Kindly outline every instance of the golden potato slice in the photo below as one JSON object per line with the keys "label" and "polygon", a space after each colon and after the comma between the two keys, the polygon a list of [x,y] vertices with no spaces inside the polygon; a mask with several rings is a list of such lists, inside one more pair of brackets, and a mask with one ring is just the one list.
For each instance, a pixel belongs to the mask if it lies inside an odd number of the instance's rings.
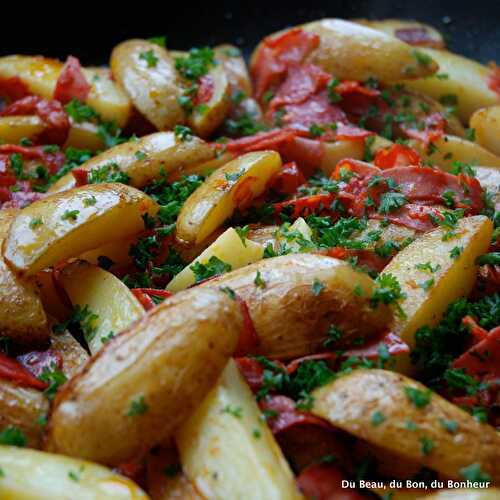
{"label": "golden potato slice", "polygon": [[[384,269],[382,275],[391,275],[396,278],[407,298],[398,301],[404,314],[396,315],[391,330],[398,335],[413,349],[415,343],[415,332],[423,325],[433,326],[438,323],[449,304],[458,298],[469,294],[475,281],[477,272],[476,258],[487,251],[491,240],[493,227],[491,220],[484,216],[462,218],[453,229],[442,227],[425,234],[398,253]],[[411,371],[409,356],[398,356],[398,370],[404,373]],[[419,269],[419,264],[429,263],[435,272]]]}
{"label": "golden potato slice", "polygon": [[500,145],[498,140],[500,133],[500,105],[487,108],[478,109],[471,117],[470,122],[470,127],[474,129],[477,143],[490,151],[500,157]]}
{"label": "golden potato slice", "polygon": [[212,288],[229,287],[246,302],[259,339],[256,353],[275,358],[295,358],[315,353],[327,338],[329,326],[336,325],[342,332],[343,340],[373,336],[385,329],[391,321],[391,310],[385,305],[375,309],[370,306],[370,299],[375,288],[374,282],[367,274],[355,270],[346,262],[324,256],[309,254],[297,254],[266,259],[208,281],[199,286]]}
{"label": "golden potato slice", "polygon": [[94,249],[88,251],[83,253],[79,256],[79,259],[84,260],[94,265],[99,265],[99,257],[105,257],[111,260],[113,264],[111,265],[126,266],[132,264],[133,260],[129,253],[131,245],[137,243],[138,237],[134,235],[134,237],[116,240]]}
{"label": "golden potato slice", "polygon": [[61,370],[68,379],[72,377],[89,358],[89,356],[87,352],[68,330],[61,333],[51,333],[50,343],[50,347],[61,355],[63,363]]}
{"label": "golden potato slice", "polygon": [[[0,78],[19,77],[31,92],[46,99],[52,99],[57,80],[64,64],[60,61],[39,56],[31,56],[13,55],[0,58]],[[92,107],[105,121],[114,121],[119,127],[123,127],[128,120],[130,112],[130,103],[127,97],[119,87],[108,76],[101,75],[94,70],[83,70],[84,74],[91,87],[86,103]],[[101,77],[95,79],[96,75]]]}
{"label": "golden potato slice", "polygon": [[[390,371],[375,369],[359,369],[313,392],[314,401],[312,412],[328,421],[333,425],[404,460],[415,462],[432,469],[447,478],[464,480],[460,470],[474,463],[479,464],[483,472],[490,474],[494,484],[500,482],[500,464],[499,460],[500,438],[493,427],[480,423],[469,414],[433,392],[428,404],[416,405],[411,398],[411,391],[428,391],[425,386],[400,374]],[[453,433],[445,429],[442,422],[452,420],[457,424],[457,431]],[[372,419],[375,412],[381,415],[382,422],[375,426]]]}
{"label": "golden potato slice", "polygon": [[13,221],[3,247],[5,260],[21,275],[30,276],[65,259],[78,256],[85,251],[99,246],[111,241],[136,234],[144,228],[143,215],[154,216],[158,209],[158,205],[144,193],[132,187],[117,183],[115,184],[92,184],[73,189],[67,192],[57,193],[35,202],[22,210]]}
{"label": "golden potato slice", "polygon": [[223,69],[226,74],[230,84],[233,89],[238,89],[243,92],[248,96],[252,96],[252,85],[246,64],[240,50],[235,46],[228,44],[223,44],[214,48],[215,57],[218,62],[222,64]]}
{"label": "golden potato slice", "polygon": [[107,468],[100,465],[85,461],[39,451],[6,446],[0,446],[0,467],[3,473],[0,483],[0,497],[4,499],[27,500],[84,499],[137,500],[150,498],[131,480],[118,474]]}
{"label": "golden potato slice", "polygon": [[[39,292],[33,280],[21,278],[14,273],[7,264],[4,255],[0,255],[0,334],[8,337],[16,343],[27,345],[37,345],[42,344],[49,339],[49,328],[46,315]],[[19,212],[13,209],[0,211],[0,245],[2,245],[7,237],[9,228]]]}
{"label": "golden potato slice", "polygon": [[[130,178],[130,185],[141,189],[150,182],[161,177],[162,173],[169,174],[174,171],[185,169],[194,164],[207,161],[215,157],[215,150],[207,143],[197,137],[193,137],[188,141],[182,141],[172,132],[159,132],[145,136],[138,140],[125,143],[109,149],[87,161],[80,168],[90,171],[111,165],[115,165]],[[50,189],[49,192],[58,192],[70,189],[76,185],[75,177],[70,173],[58,180]]]}
{"label": "golden potato slice", "polygon": [[197,135],[205,138],[209,136],[221,125],[225,118],[231,107],[231,94],[229,81],[224,70],[221,66],[217,66],[210,70],[206,77],[212,78],[213,86],[213,93],[209,101],[203,104],[195,107],[192,113],[188,117],[188,123],[195,133]]}
{"label": "golden potato slice", "polygon": [[64,268],[60,276],[60,283],[74,306],[87,307],[98,316],[94,323],[95,330],[85,338],[91,353],[95,354],[111,338],[126,328],[133,322],[144,315],[144,309],[124,283],[112,274],[105,270],[82,261],[77,261]]}
{"label": "golden potato slice", "polygon": [[49,316],[62,323],[71,317],[71,306],[69,301],[64,300],[56,286],[52,269],[48,269],[36,273],[35,280],[44,309]]}
{"label": "golden potato slice", "polygon": [[10,426],[14,426],[21,431],[26,439],[26,445],[37,448],[41,446],[44,422],[49,410],[49,404],[47,399],[41,391],[29,388],[24,388],[19,386],[4,379],[0,379],[0,431]]}
{"label": "golden potato slice", "polygon": [[98,134],[99,130],[98,125],[91,122],[84,122],[78,123],[71,120],[71,125],[67,139],[64,148],[71,147],[89,150],[93,152],[105,149],[105,145],[102,139]]}
{"label": "golden potato slice", "polygon": [[440,32],[430,25],[411,20],[393,19],[376,20],[360,19],[354,19],[355,22],[397,38],[411,45],[425,46],[440,49],[446,49],[446,44],[444,38]]}
{"label": "golden potato slice", "polygon": [[472,165],[479,165],[491,167],[500,167],[500,158],[477,143],[452,135],[446,135],[441,138],[433,142],[434,147],[430,151],[421,141],[415,140],[410,140],[410,146],[417,150],[423,159],[444,169],[451,172],[454,163],[458,161]]}
{"label": "golden potato slice", "polygon": [[114,48],[111,55],[111,67],[114,78],[123,88],[137,109],[159,130],[171,129],[177,124],[184,122],[185,118],[184,110],[177,100],[183,93],[182,84],[175,68],[175,62],[166,49],[149,41],[137,39],[132,39],[121,43]]}
{"label": "golden potato slice", "polygon": [[215,383],[234,350],[242,325],[242,317],[238,304],[221,292],[212,290],[192,289],[178,294],[168,299],[107,344],[89,360],[86,366],[61,389],[55,399],[48,430],[47,450],[92,459],[103,463],[116,465],[142,456],[153,446],[168,439],[175,428],[185,420]]}
{"label": "golden potato slice", "polygon": [[45,130],[45,123],[37,116],[5,116],[0,118],[0,142],[8,144],[18,144],[22,138],[32,139],[33,138]]}
{"label": "golden potato slice", "polygon": [[281,160],[279,154],[273,151],[260,151],[243,155],[224,165],[207,178],[203,184],[194,191],[184,204],[177,220],[177,239],[188,244],[200,243],[228,219],[237,208],[244,208],[255,198],[264,192],[270,178],[281,168]]}
{"label": "golden potato slice", "polygon": [[303,30],[320,35],[320,45],[306,59],[340,79],[358,80],[363,81],[371,77],[387,83],[408,78],[419,78],[433,75],[439,67],[433,59],[420,57],[416,49],[382,32],[351,22],[338,19],[325,19],[302,25]]}
{"label": "golden potato slice", "polygon": [[466,124],[473,112],[480,108],[494,105],[500,103],[500,95],[488,87],[489,80],[493,74],[493,70],[474,61],[450,52],[437,50],[429,48],[420,48],[422,52],[436,61],[439,66],[439,74],[432,77],[405,81],[404,84],[407,88],[421,92],[428,95],[437,100],[446,95],[455,95],[458,100],[456,107],[458,115]]}
{"label": "golden potato slice", "polygon": [[296,486],[293,475],[269,428],[264,422],[260,411],[250,390],[232,359],[225,369],[216,387],[212,390],[190,418],[184,423],[175,436],[185,473],[204,497],[218,500],[233,498],[253,500],[284,500],[303,499]]}
{"label": "golden potato slice", "polygon": [[488,167],[474,167],[475,174],[482,187],[487,191],[491,201],[496,210],[500,210],[500,168]]}

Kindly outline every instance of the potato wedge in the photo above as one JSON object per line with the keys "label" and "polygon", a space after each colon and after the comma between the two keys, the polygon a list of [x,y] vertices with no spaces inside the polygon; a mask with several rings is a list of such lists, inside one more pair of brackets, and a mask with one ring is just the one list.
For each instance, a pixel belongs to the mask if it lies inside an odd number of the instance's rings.
{"label": "potato wedge", "polygon": [[[8,337],[16,343],[26,345],[39,345],[47,341],[49,337],[49,327],[48,322],[39,291],[32,279],[22,279],[12,271],[8,265],[4,256],[0,254],[0,334]],[[0,211],[0,245],[2,245],[7,237],[9,228],[19,212],[13,209]]]}
{"label": "potato wedge", "polygon": [[252,96],[252,85],[246,64],[240,50],[233,45],[227,44],[223,44],[214,48],[215,58],[222,66],[227,76],[230,85],[233,89],[237,89],[243,92],[248,96]]}
{"label": "potato wedge", "polygon": [[421,47],[422,52],[433,59],[439,66],[439,75],[447,75],[447,77],[432,77],[405,81],[404,84],[407,88],[421,92],[437,100],[446,95],[455,95],[458,100],[456,107],[458,115],[464,123],[468,123],[470,116],[479,108],[496,105],[500,102],[500,95],[487,86],[494,70],[474,61],[450,52]]}
{"label": "potato wedge", "polygon": [[[392,453],[400,459],[418,463],[434,470],[446,478],[455,479],[463,479],[460,470],[474,463],[479,463],[482,471],[491,475],[493,484],[500,482],[500,464],[499,460],[500,438],[493,427],[478,422],[469,414],[433,392],[430,403],[422,407],[417,407],[407,395],[408,389],[423,391],[427,390],[422,384],[395,372],[376,369],[359,369],[313,392],[314,401],[312,411],[316,415],[326,419],[333,425],[355,436]],[[457,424],[457,433],[449,433],[439,422],[443,420],[454,420]],[[386,418],[381,424],[376,426],[372,422],[372,415],[376,410]],[[422,443],[425,439],[430,440],[435,446],[425,454],[422,450]],[[413,422],[418,429],[410,430],[405,424],[409,421]]]}
{"label": "potato wedge", "polygon": [[132,187],[117,183],[115,184],[92,184],[73,189],[67,192],[57,193],[35,202],[21,211],[13,221],[3,247],[5,259],[20,275],[30,276],[65,259],[78,256],[85,251],[99,246],[111,241],[136,234],[144,228],[143,214],[154,216],[158,209],[158,205],[144,193]]}
{"label": "potato wedge", "polygon": [[393,19],[376,20],[360,19],[354,19],[355,22],[397,38],[406,43],[411,45],[431,47],[437,49],[446,49],[446,44],[444,38],[440,32],[430,25],[411,20]]}
{"label": "potato wedge", "polygon": [[433,59],[423,62],[421,58],[417,57],[416,49],[382,32],[351,22],[338,19],[325,19],[302,25],[303,30],[320,35],[320,44],[306,59],[340,79],[359,80],[364,81],[371,77],[387,83],[408,78],[420,78],[433,75],[439,67]]}
{"label": "potato wedge", "polygon": [[37,116],[4,116],[0,118],[0,142],[8,144],[18,144],[22,138],[32,139],[45,130],[45,125],[41,119]]}
{"label": "potato wedge", "polygon": [[487,191],[491,201],[496,211],[500,210],[500,168],[488,167],[473,167],[477,178],[483,188]]}
{"label": "potato wedge", "polygon": [[[207,396],[192,416],[184,423],[175,436],[185,473],[204,497],[216,500],[230,499],[261,500],[290,500],[303,498],[296,486],[293,475],[269,428],[263,421],[261,413],[250,390],[233,360],[230,360],[217,385]],[[231,414],[231,409],[236,409],[238,415]]]}
{"label": "potato wedge", "polygon": [[82,499],[136,500],[149,498],[132,480],[120,475],[105,467],[89,462],[39,451],[6,446],[0,446],[0,467],[3,473],[0,483],[0,498],[7,500],[31,500]]}
{"label": "potato wedge", "polygon": [[72,121],[68,136],[65,145],[64,143],[64,148],[73,147],[79,149],[85,149],[94,152],[105,149],[105,143],[99,135],[99,126],[91,122],[83,122],[79,123]]}
{"label": "potato wedge", "polygon": [[[52,99],[56,83],[64,64],[59,60],[35,56],[12,55],[0,58],[0,78],[19,77],[32,93],[47,99]],[[83,71],[91,88],[86,102],[106,121],[114,121],[119,127],[123,127],[128,120],[131,108],[129,99],[120,88],[109,76],[109,70],[106,76],[98,71],[91,69]]]}
{"label": "potato wedge", "polygon": [[500,145],[498,139],[500,132],[500,105],[487,108],[483,108],[475,111],[470,120],[470,127],[475,130],[476,139],[477,143],[490,151],[500,157]]}
{"label": "potato wedge", "polygon": [[149,41],[137,39],[132,39],[118,44],[113,50],[111,56],[111,67],[114,78],[123,88],[137,109],[146,118],[159,130],[172,129],[175,125],[185,121],[185,112],[177,100],[183,93],[182,84],[175,68],[175,62],[166,49]]}
{"label": "potato wedge", "polygon": [[[373,336],[385,329],[391,321],[391,312],[387,306],[371,307],[369,301],[375,287],[373,280],[366,274],[355,270],[346,262],[324,256],[309,254],[297,254],[266,259],[201,284],[200,287],[216,288],[229,287],[245,301],[260,341],[255,353],[274,358],[295,358],[315,353],[327,338],[327,331],[331,325],[337,326],[343,333],[343,340]],[[255,282],[258,271],[262,283],[259,287]]]}
{"label": "potato wedge", "polygon": [[224,165],[207,178],[203,184],[194,191],[184,204],[177,220],[177,239],[188,244],[200,243],[227,220],[237,208],[244,208],[255,198],[264,192],[269,180],[281,168],[281,160],[279,154],[273,151],[260,151],[243,155]]}
{"label": "potato wedge", "polygon": [[188,123],[195,133],[197,135],[204,138],[208,137],[221,125],[230,109],[231,105],[231,91],[229,81],[224,70],[221,66],[216,66],[205,76],[213,81],[213,92],[211,97],[208,102],[204,103],[203,106],[195,106],[194,110],[188,117]]}
{"label": "potato wedge", "polygon": [[26,444],[31,447],[37,448],[41,446],[44,420],[48,414],[49,408],[49,404],[47,399],[42,392],[34,389],[20,387],[4,379],[0,379],[0,431],[10,426],[14,426],[21,431],[26,439]]}
{"label": "potato wedge", "polygon": [[80,368],[89,358],[88,353],[74,337],[70,332],[66,331],[60,334],[51,333],[50,348],[58,352],[61,356],[63,361],[61,370],[68,379],[74,376]]}
{"label": "potato wedge", "polygon": [[454,163],[458,161],[472,165],[480,165],[490,167],[500,167],[500,157],[494,154],[477,143],[452,135],[446,135],[432,143],[436,146],[430,152],[421,141],[415,140],[410,140],[410,146],[417,150],[424,160],[440,167],[445,170],[450,171]]}
{"label": "potato wedge", "polygon": [[197,263],[206,264],[213,255],[230,266],[234,270],[255,262],[263,258],[263,254],[264,248],[260,245],[249,240],[243,241],[233,228],[229,228],[221,235],[192,262],[171,280],[165,289],[173,292],[177,292],[195,284],[196,278],[191,267]]}
{"label": "potato wedge", "polygon": [[133,322],[144,315],[145,310],[124,283],[112,274],[105,270],[82,261],[77,261],[64,268],[60,276],[60,283],[74,306],[87,307],[98,316],[94,324],[95,328],[91,335],[85,338],[90,352],[94,354],[113,336],[125,329]]}
{"label": "potato wedge", "polygon": [[[161,177],[162,173],[169,174],[174,171],[180,170],[205,161],[215,158],[215,151],[206,143],[198,138],[194,137],[189,141],[183,141],[176,137],[173,132],[159,132],[142,137],[138,141],[124,143],[109,149],[87,161],[80,168],[90,171],[112,164],[118,166],[121,171],[130,177],[130,185],[141,189],[150,182]],[[49,192],[61,192],[72,188],[76,184],[74,176],[70,173],[58,180],[50,189]]]}
{"label": "potato wedge", "polygon": [[134,235],[134,237],[116,240],[94,249],[88,251],[83,253],[79,256],[79,259],[84,260],[94,265],[99,265],[99,257],[105,257],[111,260],[113,264],[111,265],[126,266],[131,265],[133,260],[129,253],[131,245],[136,244],[138,237]]}
{"label": "potato wedge", "polygon": [[48,315],[61,323],[69,319],[71,312],[71,304],[61,296],[60,291],[57,289],[55,281],[53,277],[53,269],[47,269],[36,274],[35,278],[35,282],[39,291],[44,310],[45,310]]}
{"label": "potato wedge", "polygon": [[[476,279],[477,267],[475,263],[476,258],[487,251],[492,237],[493,225],[490,219],[484,216],[475,216],[461,219],[452,233],[443,242],[443,235],[450,233],[450,229],[439,228],[423,235],[397,254],[384,269],[382,275],[392,275],[397,279],[406,297],[399,302],[404,314],[395,316],[391,330],[398,335],[413,349],[415,342],[415,332],[423,325],[433,326],[438,323],[449,304],[458,298],[469,294]],[[397,370],[406,373],[412,372],[408,355],[398,356]],[[429,262],[435,270],[434,273],[420,270],[415,266]]]}
{"label": "potato wedge", "polygon": [[91,459],[107,464],[116,465],[142,456],[153,446],[168,439],[176,427],[184,421],[215,383],[234,350],[243,323],[239,305],[221,292],[212,290],[194,289],[177,294],[150,311],[146,316],[106,344],[98,353],[91,358],[84,368],[61,389],[55,399],[48,428],[46,447],[50,451]]}

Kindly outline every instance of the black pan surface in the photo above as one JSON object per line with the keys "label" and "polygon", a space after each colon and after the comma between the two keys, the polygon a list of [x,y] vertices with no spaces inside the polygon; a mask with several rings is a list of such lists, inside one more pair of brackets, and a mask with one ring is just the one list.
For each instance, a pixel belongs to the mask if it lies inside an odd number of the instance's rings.
{"label": "black pan surface", "polygon": [[262,37],[284,27],[324,17],[351,18],[355,17],[416,19],[433,25],[447,36],[451,50],[486,63],[493,60],[500,62],[500,0],[410,0],[402,1],[374,0],[286,1],[260,0],[206,1],[198,4],[188,0],[174,2],[170,1],[143,2],[103,2],[98,6],[82,2],[47,2],[35,11],[32,7],[11,2],[0,8],[0,54],[4,55],[13,53],[36,54],[64,58],[70,53],[80,58],[84,64],[107,64],[110,51],[117,42],[127,38],[167,35],[170,48],[185,49],[193,46],[212,45],[224,42],[236,43],[248,55]]}

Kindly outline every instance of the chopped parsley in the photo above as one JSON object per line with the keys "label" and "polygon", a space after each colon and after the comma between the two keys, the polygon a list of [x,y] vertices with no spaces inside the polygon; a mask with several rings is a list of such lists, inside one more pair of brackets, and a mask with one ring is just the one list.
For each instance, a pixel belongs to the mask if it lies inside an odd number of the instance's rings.
{"label": "chopped parsley", "polygon": [[159,59],[158,58],[155,54],[154,50],[150,49],[150,50],[142,52],[139,55],[139,59],[144,60],[146,63],[148,68],[156,67]]}
{"label": "chopped parsley", "polygon": [[224,262],[215,256],[213,256],[204,264],[198,261],[189,267],[193,272],[195,279],[196,283],[203,281],[213,276],[219,275],[227,272],[231,271],[232,267],[230,264]]}
{"label": "chopped parsley", "polygon": [[17,427],[12,425],[9,425],[3,429],[0,433],[0,445],[4,445],[21,447],[25,447],[27,443],[27,439],[23,432]]}
{"label": "chopped parsley", "polygon": [[132,417],[140,416],[146,413],[148,409],[148,405],[146,404],[145,399],[143,395],[142,395],[131,401],[127,412],[127,416]]}
{"label": "chopped parsley", "polygon": [[459,472],[463,478],[472,482],[490,482],[491,478],[489,474],[486,473],[481,470],[481,465],[478,463],[474,463],[472,464],[459,470]]}
{"label": "chopped parsley", "polygon": [[32,218],[29,224],[30,229],[35,229],[41,225],[43,225],[43,223],[42,219],[38,217],[39,218]]}
{"label": "chopped parsley", "polygon": [[174,132],[175,136],[181,140],[183,142],[185,142],[191,140],[193,136],[193,132],[192,132],[191,128],[188,127],[183,125],[176,125],[174,128]]}
{"label": "chopped parsley", "polygon": [[423,408],[429,404],[431,400],[432,395],[432,391],[430,389],[420,390],[420,389],[408,386],[405,386],[404,389],[406,395],[409,401],[413,403],[415,407],[419,408],[419,409]]}
{"label": "chopped parsley", "polygon": [[262,277],[260,271],[257,271],[254,281],[255,286],[262,289],[266,288],[266,283]]}
{"label": "chopped parsley", "polygon": [[203,47],[201,48],[192,48],[187,56],[183,57],[179,57],[175,59],[176,68],[183,77],[189,80],[197,81],[209,71],[216,63],[214,56],[214,51],[208,47]]}
{"label": "chopped parsley", "polygon": [[243,414],[243,409],[239,406],[229,404],[224,407],[221,411],[222,413],[226,413],[231,415],[236,418],[242,418]]}
{"label": "chopped parsley", "polygon": [[128,184],[130,181],[130,177],[126,173],[121,171],[117,163],[109,163],[96,168],[90,170],[88,176],[88,184],[111,183],[117,183]]}
{"label": "chopped parsley", "polygon": [[62,220],[69,220],[73,222],[75,222],[77,219],[80,212],[79,210],[66,210],[61,217]]}
{"label": "chopped parsley", "polygon": [[312,288],[313,295],[318,296],[326,286],[323,282],[317,279],[314,279],[313,283],[311,288]]}
{"label": "chopped parsley", "polygon": [[38,378],[48,384],[48,387],[44,390],[44,394],[46,395],[49,400],[52,400],[55,396],[60,386],[66,382],[67,378],[63,372],[56,367],[57,366],[52,365],[51,368],[45,367],[41,373]]}
{"label": "chopped parsley", "polygon": [[371,424],[374,426],[378,426],[383,423],[386,419],[386,417],[379,411],[377,410],[373,412],[371,416]]}
{"label": "chopped parsley", "polygon": [[383,214],[387,214],[397,210],[404,206],[407,201],[406,197],[402,193],[394,192],[388,192],[381,195],[379,208],[379,212]]}
{"label": "chopped parsley", "polygon": [[480,256],[476,259],[476,264],[481,265],[500,265],[500,252],[489,252],[491,253],[484,254]]}

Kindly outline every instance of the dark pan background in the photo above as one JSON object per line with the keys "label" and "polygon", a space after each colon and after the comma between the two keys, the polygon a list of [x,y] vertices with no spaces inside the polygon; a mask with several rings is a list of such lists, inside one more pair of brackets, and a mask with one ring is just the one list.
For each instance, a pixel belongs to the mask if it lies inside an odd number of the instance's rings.
{"label": "dark pan background", "polygon": [[36,54],[64,58],[69,54],[79,57],[84,64],[107,64],[111,48],[118,42],[127,38],[167,35],[170,48],[185,49],[193,46],[212,45],[229,41],[241,47],[247,55],[262,37],[284,27],[328,16],[346,18],[360,17],[377,18],[399,18],[416,19],[433,25],[447,36],[451,50],[484,62],[496,60],[500,63],[500,0],[415,0],[397,1],[379,0],[281,1],[235,0],[231,2],[211,0],[198,4],[189,0],[160,0],[153,3],[146,0],[135,2],[112,2],[104,0],[97,7],[82,0],[62,3],[52,1],[44,2],[44,7],[36,10],[24,3],[9,1],[7,6],[0,7],[0,55],[13,53]]}

